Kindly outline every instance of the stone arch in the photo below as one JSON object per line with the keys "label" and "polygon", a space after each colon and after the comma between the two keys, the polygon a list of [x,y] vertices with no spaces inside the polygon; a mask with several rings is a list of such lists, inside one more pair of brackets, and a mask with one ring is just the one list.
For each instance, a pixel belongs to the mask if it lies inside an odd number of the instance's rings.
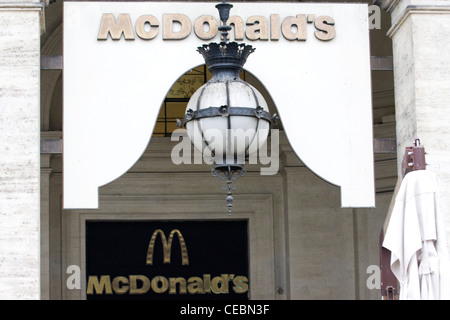
{"label": "stone arch", "polygon": [[[41,75],[41,131],[49,131],[53,130],[60,131],[61,127],[62,118],[58,119],[53,116],[53,122],[51,113],[54,112],[57,114],[62,115],[62,70],[42,70]],[[62,55],[62,23],[59,23],[55,29],[51,32],[41,49],[41,55]]]}

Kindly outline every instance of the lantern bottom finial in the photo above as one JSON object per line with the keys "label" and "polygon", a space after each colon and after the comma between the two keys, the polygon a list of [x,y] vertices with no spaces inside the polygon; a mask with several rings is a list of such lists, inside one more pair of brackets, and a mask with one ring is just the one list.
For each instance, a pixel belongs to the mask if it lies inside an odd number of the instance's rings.
{"label": "lantern bottom finial", "polygon": [[219,177],[221,180],[226,181],[227,185],[222,187],[223,191],[227,191],[227,195],[226,199],[228,210],[228,214],[231,215],[232,205],[233,207],[233,202],[232,191],[236,191],[236,188],[230,184],[236,180],[240,177],[246,175],[246,168],[242,166],[237,164],[229,165],[217,165],[216,163],[215,168],[211,169],[211,174],[215,177]]}

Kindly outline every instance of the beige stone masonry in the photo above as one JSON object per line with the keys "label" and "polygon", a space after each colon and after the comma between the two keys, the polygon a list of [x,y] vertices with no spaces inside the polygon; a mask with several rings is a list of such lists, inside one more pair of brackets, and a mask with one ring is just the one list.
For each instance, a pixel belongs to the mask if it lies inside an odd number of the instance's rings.
{"label": "beige stone masonry", "polygon": [[39,222],[40,144],[39,118],[40,114],[40,36],[43,29],[43,4],[35,2],[0,2],[0,74],[8,76],[0,76],[0,109],[2,115],[0,121],[0,299],[39,299]]}

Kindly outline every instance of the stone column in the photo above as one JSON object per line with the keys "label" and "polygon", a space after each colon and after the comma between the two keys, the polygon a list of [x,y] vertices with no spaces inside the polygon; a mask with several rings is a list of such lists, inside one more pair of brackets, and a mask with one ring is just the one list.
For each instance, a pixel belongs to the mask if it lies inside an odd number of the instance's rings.
{"label": "stone column", "polygon": [[450,89],[450,2],[434,0],[375,0],[374,2],[391,14],[392,26],[388,32],[388,36],[393,40],[394,78],[397,131],[398,161],[399,175],[404,151],[406,146],[413,145],[414,139],[419,138],[426,151],[427,169],[435,171],[439,178],[446,219],[447,237],[450,241]]}
{"label": "stone column", "polygon": [[39,237],[40,201],[39,197],[40,167],[40,37],[43,26],[43,3],[28,1],[9,1],[0,0],[0,144],[0,299],[40,299]]}
{"label": "stone column", "polygon": [[40,287],[40,300],[48,300],[50,297],[50,243],[50,188],[52,171],[51,164],[51,154],[41,154],[40,199]]}

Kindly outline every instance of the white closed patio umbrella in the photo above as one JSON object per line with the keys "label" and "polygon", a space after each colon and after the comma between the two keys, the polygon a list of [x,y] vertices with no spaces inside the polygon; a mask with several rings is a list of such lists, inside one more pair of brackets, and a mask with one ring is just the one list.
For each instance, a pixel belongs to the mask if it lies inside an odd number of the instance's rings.
{"label": "white closed patio umbrella", "polygon": [[391,251],[391,268],[400,285],[399,299],[431,300],[444,299],[450,299],[450,265],[445,226],[445,218],[442,210],[438,182],[435,173],[429,170],[417,170],[406,174],[398,191],[382,246]]}

